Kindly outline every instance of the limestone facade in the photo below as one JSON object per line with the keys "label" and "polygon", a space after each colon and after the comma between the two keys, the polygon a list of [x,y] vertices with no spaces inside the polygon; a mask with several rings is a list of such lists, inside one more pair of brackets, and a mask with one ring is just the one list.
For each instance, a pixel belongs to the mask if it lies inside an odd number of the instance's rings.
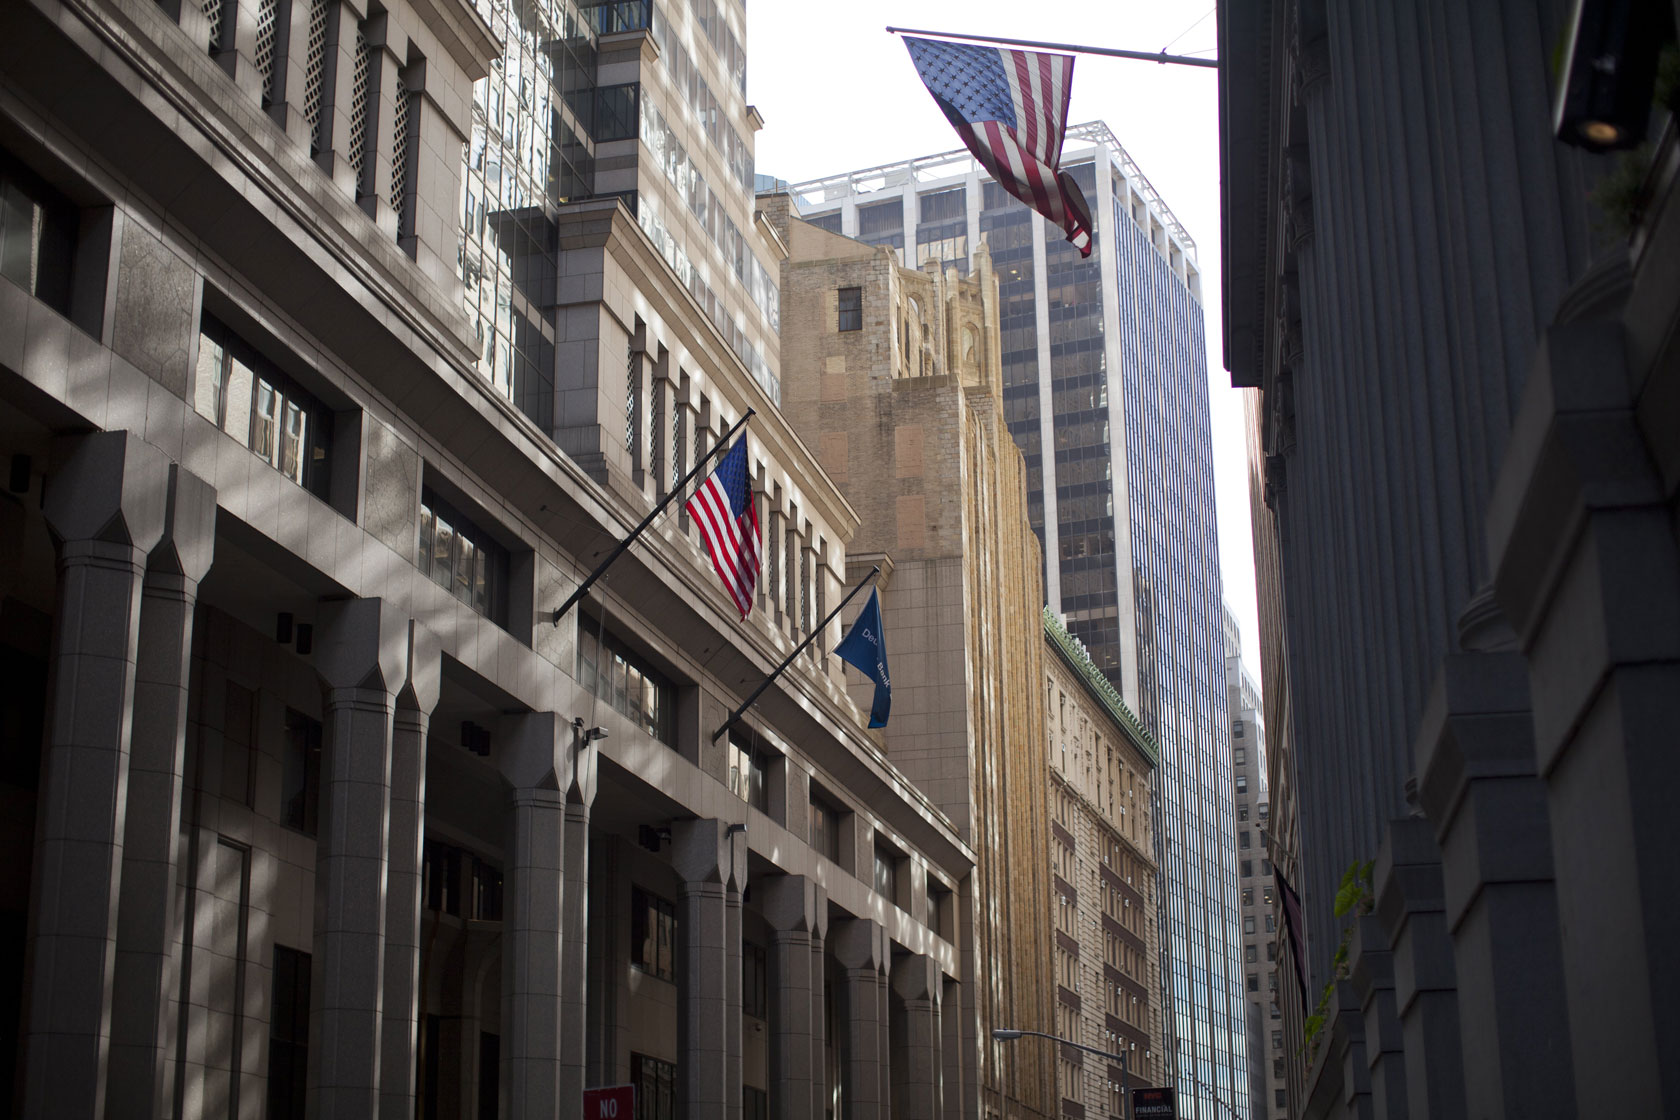
{"label": "limestone facade", "polygon": [[1052,919],[1055,929],[1057,1035],[1124,1059],[1118,1062],[1068,1048],[1058,1048],[1058,1086],[1062,1116],[1122,1117],[1128,1114],[1130,1088],[1159,1085],[1168,1068],[1160,1053],[1162,1002],[1156,938],[1157,881],[1150,788],[1157,765],[1156,746],[1080,644],[1049,609],[1045,610],[1044,704],[1048,754],[1048,801],[1051,819]]}
{"label": "limestone facade", "polygon": [[[141,0],[30,0],[0,8],[0,460],[9,468],[0,502],[0,863],[0,1051],[12,1054],[0,1091],[22,1117],[438,1117],[575,1115],[585,1086],[636,1083],[649,1116],[976,1116],[963,994],[975,857],[959,828],[870,739],[824,634],[727,737],[713,734],[747,691],[810,634],[839,587],[857,517],[735,347],[616,198],[547,210],[552,250],[525,278],[548,323],[586,323],[597,342],[565,353],[545,426],[485,372],[454,262],[473,80],[485,74],[503,31],[460,2],[156,4]],[[573,609],[554,614],[589,570],[746,411],[760,519],[779,556],[745,622],[726,600],[692,526],[673,509]]]}
{"label": "limestone facade", "polygon": [[[977,1083],[982,1116],[1048,1116],[1056,1114],[1053,1055],[1029,1043],[998,1044],[989,1039],[994,1027],[1044,1028],[1054,1013],[1044,781],[1045,739],[1036,701],[1042,672],[1040,551],[1027,517],[1023,462],[1001,418],[995,278],[982,248],[971,280],[933,266],[922,272],[901,268],[895,254],[807,224],[791,213],[786,194],[760,195],[761,208],[789,254],[782,270],[784,410],[858,514],[848,555],[855,579],[876,556],[885,570],[881,599],[893,680],[893,716],[879,738],[886,757],[944,812],[976,855],[976,870],[961,899],[966,976],[963,1029],[979,1058]],[[867,708],[872,687],[851,673],[855,700]]]}

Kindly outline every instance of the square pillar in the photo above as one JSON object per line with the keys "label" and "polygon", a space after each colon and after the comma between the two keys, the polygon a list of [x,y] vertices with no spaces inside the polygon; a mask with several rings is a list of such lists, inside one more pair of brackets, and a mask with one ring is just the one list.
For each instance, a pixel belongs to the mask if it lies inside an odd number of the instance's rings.
{"label": "square pillar", "polygon": [[563,957],[562,942],[567,787],[574,728],[556,713],[544,712],[503,718],[497,735],[504,745],[499,765],[510,786],[502,950],[501,1097],[510,1116],[553,1116],[564,1113],[561,1097]]}
{"label": "square pillar", "polygon": [[1349,951],[1350,977],[1363,1017],[1372,1096],[1372,1109],[1375,1120],[1405,1120],[1408,1116],[1405,1054],[1400,1023],[1396,1011],[1394,975],[1388,933],[1378,916],[1366,914],[1358,917]]}
{"label": "square pillar", "polygon": [[814,907],[810,932],[811,1004],[810,1036],[811,1042],[810,1068],[811,1072],[811,1120],[825,1120],[830,1099],[830,1088],[827,1069],[828,1036],[826,996],[827,956],[825,947],[829,928],[827,890],[819,884],[814,886]]}
{"label": "square pillar", "polygon": [[574,720],[573,731],[577,737],[572,754],[571,776],[567,786],[564,829],[562,923],[561,1044],[560,1098],[563,1108],[572,1108],[587,1087],[589,986],[589,877],[591,809],[597,786],[599,748],[584,739],[582,720]]}
{"label": "square pillar", "polygon": [[763,914],[772,926],[770,958],[771,1017],[769,1047],[770,1078],[769,1108],[772,1115],[789,1120],[821,1120],[821,1114],[813,1114],[812,1064],[816,1057],[812,1036],[813,1018],[813,986],[821,984],[821,974],[813,972],[812,928],[815,923],[816,884],[803,876],[777,875],[761,882]]}
{"label": "square pillar", "polygon": [[110,1077],[122,1090],[106,1098],[107,1120],[168,1115],[174,1101],[165,1070],[173,1057],[176,1019],[168,1009],[178,981],[176,891],[187,729],[193,619],[199,583],[210,566],[214,542],[216,503],[214,488],[173,463],[169,468],[170,494],[163,536],[149,558],[141,605],[132,738],[127,790],[111,1025]]}
{"label": "square pillar", "polygon": [[28,932],[27,1002],[22,1025],[21,1115],[28,1117],[101,1116],[105,1111],[130,753],[143,585],[148,553],[160,541],[165,527],[169,463],[157,449],[121,431],[98,433],[54,445],[55,465],[46,482],[43,510],[57,545],[58,597],[53,644],[47,738],[41,774]]}
{"label": "square pillar", "polygon": [[720,819],[676,821],[672,829],[672,863],[682,880],[678,918],[683,970],[678,995],[678,1097],[685,1120],[723,1120],[740,1114],[740,958],[739,889],[745,878],[745,838]]}
{"label": "square pillar", "polygon": [[380,1120],[413,1120],[417,1075],[423,886],[422,868],[425,815],[425,777],[429,720],[438,698],[441,656],[437,640],[413,621],[408,679],[399,694],[393,723],[390,806],[390,831],[381,1035]]}
{"label": "square pillar", "polygon": [[881,976],[884,963],[884,929],[870,919],[850,919],[835,924],[834,951],[845,975],[846,1031],[843,1077],[844,1120],[885,1120],[889,1114],[887,1069],[883,1061],[882,1041],[886,1028],[881,1015]]}
{"label": "square pillar", "polygon": [[942,1120],[941,1088],[943,1059],[940,1003],[943,993],[942,975],[936,962],[926,955],[914,954],[892,964],[892,986],[904,1004],[904,1037],[894,1041],[894,1048],[903,1055],[903,1081],[894,1097],[894,1116],[902,1120]]}

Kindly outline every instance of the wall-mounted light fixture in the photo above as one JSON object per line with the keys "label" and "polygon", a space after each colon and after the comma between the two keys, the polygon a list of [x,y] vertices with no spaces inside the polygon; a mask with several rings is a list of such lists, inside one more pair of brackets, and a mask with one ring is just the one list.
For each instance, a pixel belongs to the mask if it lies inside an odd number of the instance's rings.
{"label": "wall-mounted light fixture", "polygon": [[1595,152],[1632,148],[1644,140],[1651,113],[1658,54],[1662,43],[1669,39],[1665,6],[1643,0],[1576,0],[1554,110],[1555,134],[1560,141]]}

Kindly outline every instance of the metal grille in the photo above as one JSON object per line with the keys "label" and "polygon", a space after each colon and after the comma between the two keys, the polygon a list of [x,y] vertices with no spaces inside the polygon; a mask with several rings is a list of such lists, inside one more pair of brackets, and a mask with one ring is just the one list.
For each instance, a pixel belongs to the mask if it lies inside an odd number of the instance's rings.
{"label": "metal grille", "polygon": [[411,148],[408,133],[411,108],[411,96],[399,74],[394,85],[394,96],[392,171],[390,204],[397,217],[399,239],[410,234],[408,215],[410,209],[406,206]]}
{"label": "metal grille", "polygon": [[672,471],[671,480],[673,489],[679,485],[684,473],[685,449],[683,436],[682,409],[679,404],[673,408],[672,443],[672,452],[671,461]]}
{"label": "metal grille", "polygon": [[370,96],[370,78],[372,51],[367,42],[364,23],[359,21],[356,30],[354,64],[349,112],[350,130],[344,155],[355,174],[359,195],[365,156],[369,117],[372,106]]}
{"label": "metal grille", "polygon": [[259,0],[255,58],[255,65],[261,77],[262,93],[260,98],[265,109],[273,104],[279,0]]}
{"label": "metal grille", "polygon": [[309,21],[305,68],[304,116],[310,127],[311,141],[311,157],[318,155],[321,149],[321,125],[324,96],[327,27],[331,0],[312,0]]}
{"label": "metal grille", "polygon": [[797,510],[788,520],[784,534],[785,612],[792,622],[792,633],[798,634],[801,627],[796,613],[799,590],[795,573],[798,560]]}
{"label": "metal grille", "polygon": [[806,556],[802,554],[799,559],[799,618],[798,633],[802,636],[809,632],[812,619],[809,612],[810,602],[810,566]]}
{"label": "metal grille", "polygon": [[640,413],[640,380],[637,353],[633,344],[628,347],[626,374],[625,424],[625,448],[634,462],[637,457]]}
{"label": "metal grille", "polygon": [[208,52],[213,55],[220,51],[224,18],[224,0],[203,0],[203,11],[209,27]]}

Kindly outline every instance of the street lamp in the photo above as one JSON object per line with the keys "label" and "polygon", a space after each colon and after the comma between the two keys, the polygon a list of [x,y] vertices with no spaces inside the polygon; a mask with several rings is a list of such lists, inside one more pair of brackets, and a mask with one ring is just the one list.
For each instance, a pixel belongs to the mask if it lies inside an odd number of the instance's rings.
{"label": "street lamp", "polygon": [[991,1033],[993,1040],[1000,1042],[1012,1041],[1025,1037],[1038,1037],[1062,1044],[1112,1061],[1118,1060],[1121,1067],[1121,1120],[1126,1120],[1129,1094],[1128,1083],[1128,1065],[1127,1056],[1124,1052],[1117,1054],[1108,1052],[1057,1036],[1042,1032],[1007,1028],[994,1028]]}

